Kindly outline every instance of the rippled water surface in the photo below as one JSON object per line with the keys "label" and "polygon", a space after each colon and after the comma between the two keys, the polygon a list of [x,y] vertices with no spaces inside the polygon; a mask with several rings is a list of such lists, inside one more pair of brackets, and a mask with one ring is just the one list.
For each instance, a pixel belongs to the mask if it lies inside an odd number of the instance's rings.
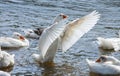
{"label": "rippled water surface", "polygon": [[46,27],[50,25],[52,20],[57,14],[62,13],[66,14],[69,16],[69,20],[73,20],[88,14],[94,10],[96,10],[101,14],[101,18],[100,19],[94,28],[86,34],[72,47],[65,53],[63,53],[60,51],[57,52],[54,60],[54,64],[51,65],[53,66],[43,66],[36,64],[33,60],[31,56],[33,53],[37,53],[39,51],[36,48],[38,40],[34,39],[29,39],[30,43],[30,47],[28,48],[15,49],[9,50],[4,50],[12,54],[15,54],[15,65],[11,73],[13,76],[17,75],[28,76],[96,76],[98,75],[89,74],[89,70],[85,59],[88,58],[94,60],[102,54],[115,56],[116,58],[120,59],[120,52],[103,52],[99,49],[97,44],[96,43],[96,38],[100,36],[103,37],[118,37],[117,33],[120,29],[120,0],[70,0],[0,0],[0,36],[11,36],[13,32],[19,32],[23,34],[22,29],[32,28],[32,29],[37,27],[44,26]]}

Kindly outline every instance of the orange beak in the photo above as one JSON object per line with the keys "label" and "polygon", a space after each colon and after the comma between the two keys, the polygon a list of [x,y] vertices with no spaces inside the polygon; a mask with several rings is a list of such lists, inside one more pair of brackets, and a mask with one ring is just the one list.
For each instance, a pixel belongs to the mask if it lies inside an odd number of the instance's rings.
{"label": "orange beak", "polygon": [[95,61],[97,62],[101,62],[100,58]]}
{"label": "orange beak", "polygon": [[19,36],[20,40],[24,40],[26,39],[22,36]]}
{"label": "orange beak", "polygon": [[67,18],[67,16],[65,15],[63,15],[63,19]]}

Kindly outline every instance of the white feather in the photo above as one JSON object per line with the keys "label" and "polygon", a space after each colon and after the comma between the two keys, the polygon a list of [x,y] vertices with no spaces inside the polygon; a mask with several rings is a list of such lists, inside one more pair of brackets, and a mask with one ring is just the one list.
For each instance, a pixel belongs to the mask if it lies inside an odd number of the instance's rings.
{"label": "white feather", "polygon": [[44,55],[44,59],[40,54],[34,54],[32,55],[35,61],[42,63],[47,62],[52,62],[56,53],[56,52],[58,48],[58,45],[59,41],[58,43],[59,39],[56,39],[50,46],[46,52],[45,57]]}
{"label": "white feather", "polygon": [[44,60],[44,56],[45,57],[48,50],[51,45],[60,35],[63,31],[65,27],[66,21],[66,19],[63,19],[62,21],[54,23],[53,25],[45,29],[39,39],[38,47],[39,47],[40,54],[41,54],[43,58]]}
{"label": "white feather", "polygon": [[14,32],[13,35],[13,37],[0,37],[0,46],[3,48],[17,48],[27,46],[29,46],[29,41],[23,36],[19,33],[18,32]]}
{"label": "white feather", "polygon": [[119,51],[120,49],[120,38],[106,38],[98,37],[97,40],[98,38],[98,43],[99,47],[103,48],[104,49],[114,49],[115,51]]}
{"label": "white feather", "polygon": [[[99,61],[101,62],[93,61],[86,59],[87,62],[90,70],[92,72],[102,74],[108,74],[112,76],[114,74],[115,75],[116,74],[120,74],[120,61],[114,57],[112,56],[107,56],[103,55],[99,58],[101,60]],[[101,57],[102,57],[102,58],[101,59]],[[103,59],[103,57],[104,57],[104,58]]]}
{"label": "white feather", "polygon": [[9,73],[2,71],[0,71],[0,76],[11,76]]}
{"label": "white feather", "polygon": [[15,62],[14,61],[14,56],[16,55],[13,55],[15,54],[11,55],[8,53],[4,51],[1,51],[1,46],[0,48],[0,67],[2,68],[6,67],[13,66]]}
{"label": "white feather", "polygon": [[87,59],[86,61],[87,61],[90,71],[95,73],[104,74],[110,74],[111,75],[116,74],[120,74],[120,66],[110,64],[104,63],[97,63],[94,61],[92,61]]}
{"label": "white feather", "polygon": [[62,48],[61,46],[62,50],[63,52],[64,50],[64,52],[68,50],[72,45],[76,43],[79,39],[81,37],[91,29],[93,28],[99,19],[100,18],[100,14],[97,13],[99,12],[94,11],[88,15],[85,16],[81,18],[79,18],[73,21],[68,24],[67,25],[67,26],[62,36],[61,37],[62,41],[61,39],[62,43],[61,41],[62,45],[61,43]]}
{"label": "white feather", "polygon": [[41,61],[45,62],[49,61],[53,61],[55,55],[58,48],[58,45],[59,39],[56,39],[50,46],[47,51],[45,57],[44,55],[44,59]]}
{"label": "white feather", "polygon": [[26,38],[24,41],[22,41],[18,39],[7,37],[0,37],[0,46],[3,47],[11,47],[9,48],[14,47],[12,48],[16,47],[29,46],[29,42]]}

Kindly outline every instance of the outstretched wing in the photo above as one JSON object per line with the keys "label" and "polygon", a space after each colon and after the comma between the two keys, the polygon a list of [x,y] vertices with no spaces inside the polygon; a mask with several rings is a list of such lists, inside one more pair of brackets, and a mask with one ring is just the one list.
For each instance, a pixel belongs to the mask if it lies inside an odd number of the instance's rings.
{"label": "outstretched wing", "polygon": [[48,49],[53,42],[58,38],[65,28],[66,23],[66,19],[64,19],[59,22],[54,23],[53,25],[45,29],[40,37],[38,45],[40,51],[43,58],[44,58],[44,57],[46,54]]}
{"label": "outstretched wing", "polygon": [[70,48],[73,44],[77,42],[77,39],[78,41],[80,37],[81,37],[91,29],[94,27],[92,26],[96,26],[95,25],[99,19],[100,18],[100,14],[97,13],[99,12],[94,11],[93,12],[81,18],[79,18],[69,23],[68,22],[67,29],[66,27],[64,34],[63,32],[63,36],[61,36],[62,41],[61,48],[63,52],[64,50],[64,52]]}

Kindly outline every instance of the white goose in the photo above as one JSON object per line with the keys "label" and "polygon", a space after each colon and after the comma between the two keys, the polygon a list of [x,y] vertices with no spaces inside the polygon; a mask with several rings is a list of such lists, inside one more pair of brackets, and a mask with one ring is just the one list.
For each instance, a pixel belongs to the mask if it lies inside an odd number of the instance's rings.
{"label": "white goose", "polygon": [[41,27],[39,28],[37,28],[33,30],[34,29],[27,29],[23,30],[25,34],[26,37],[30,38],[39,39],[40,36],[45,28]]}
{"label": "white goose", "polygon": [[9,73],[2,71],[0,71],[0,76],[11,76]]}
{"label": "white goose", "polygon": [[100,56],[96,61],[91,61],[87,59],[87,61],[90,71],[95,73],[102,74],[108,74],[112,75],[116,74],[120,74],[120,61],[114,57],[112,56],[105,56],[104,55]]}
{"label": "white goose", "polygon": [[[58,48],[59,48],[64,52],[68,50],[71,46],[77,42],[77,39],[78,41],[80,37],[81,37],[91,29],[92,29],[93,25],[94,27],[95,25],[99,19],[100,15],[100,14],[97,13],[99,12],[94,11],[88,15],[81,18],[77,18],[76,20],[72,20],[74,21],[67,23],[69,24],[64,24],[64,23],[61,25],[55,25],[54,27],[52,26],[44,30],[44,31],[40,37],[38,46],[39,48],[40,54],[34,54],[33,56],[35,59],[36,60],[40,62],[45,63],[43,62],[53,61],[55,54]],[[57,23],[61,24],[63,22],[61,21]]]}
{"label": "white goose", "polygon": [[26,37],[30,38],[34,38],[38,39],[39,37],[40,36],[33,31],[35,30],[30,29],[26,29],[22,31],[24,31]]}
{"label": "white goose", "polygon": [[15,65],[14,64],[14,57],[15,55],[14,54],[10,55],[10,54],[4,51],[1,51],[1,47],[0,49],[0,68],[3,68],[7,67]]}
{"label": "white goose", "polygon": [[[33,30],[34,29],[27,29],[23,30],[25,34],[25,36],[30,38],[34,38],[38,39],[42,33],[45,28],[46,27],[40,27]],[[62,14],[57,15],[52,22],[52,24],[53,24],[60,21],[64,18],[66,18],[66,16],[65,15],[61,13]]]}
{"label": "white goose", "polygon": [[17,48],[25,46],[29,46],[29,42],[25,37],[20,34],[16,32],[14,32],[13,35],[13,37],[0,37],[0,46],[3,48]]}
{"label": "white goose", "polygon": [[120,38],[106,38],[98,37],[97,39],[98,41],[97,42],[100,48],[106,49],[111,50],[109,49],[114,49],[115,51],[119,51],[120,49]]}
{"label": "white goose", "polygon": [[38,45],[40,54],[34,54],[32,55],[35,60],[41,63],[48,62],[54,61],[53,60],[53,59],[58,48],[58,39],[59,41],[58,37],[60,37],[60,35],[63,31],[67,22],[67,16],[65,15],[61,15],[64,16],[59,22],[55,22],[54,24],[49,27],[48,27],[45,29],[44,30],[40,37]]}

